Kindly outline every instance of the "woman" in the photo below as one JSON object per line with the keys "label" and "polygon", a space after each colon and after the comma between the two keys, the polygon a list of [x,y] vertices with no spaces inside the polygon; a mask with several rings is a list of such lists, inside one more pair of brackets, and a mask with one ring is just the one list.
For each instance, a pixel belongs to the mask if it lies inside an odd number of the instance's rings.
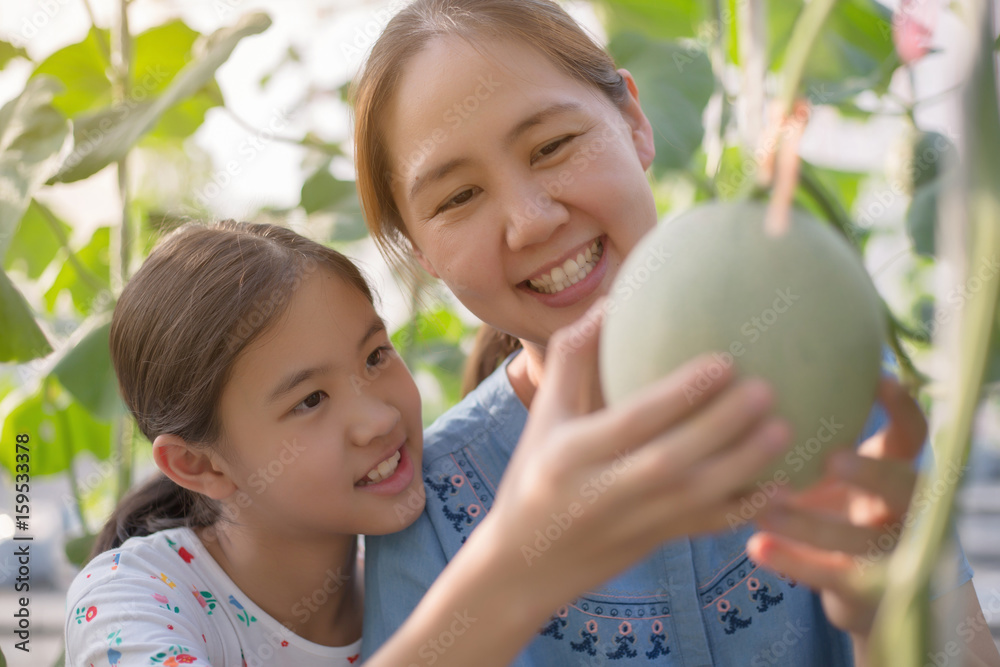
{"label": "woman", "polygon": [[[489,327],[479,341],[482,351],[512,352],[494,372],[496,358],[472,359],[489,377],[425,433],[424,477],[428,507],[407,530],[368,541],[365,654],[370,654],[407,615],[449,561],[463,558],[464,546],[489,519],[497,488],[528,483],[520,476],[500,484],[523,428],[551,354],[553,332],[576,319],[606,293],[628,251],[656,224],[656,210],[645,172],[654,157],[653,131],[640,106],[637,87],[557,4],[543,0],[417,0],[392,19],[375,45],[355,87],[357,185],[370,229],[387,256],[404,264],[411,259],[442,282]],[[751,470],[715,460],[707,447],[658,470],[663,482],[655,502],[671,508],[662,532],[672,539],[647,549],[647,559],[554,611],[515,665],[579,664],[580,660],[673,664],[851,664],[865,649],[875,607],[849,584],[856,568],[852,557],[904,514],[915,482],[911,467],[927,430],[917,406],[889,379],[879,388],[882,408],[873,410],[858,454],[844,455],[831,482],[847,483],[853,494],[826,495],[825,508],[841,511],[837,518],[788,501],[763,522],[770,532],[756,535],[746,521],[698,539],[689,535],[717,529],[735,492],[755,478]],[[734,427],[748,404],[737,400],[667,417],[677,443],[723,442],[745,428],[764,440],[782,441],[782,425],[768,421]],[[587,504],[617,492],[616,480],[629,469],[625,451],[616,470],[581,483],[576,511],[555,515],[520,546],[527,569],[541,566],[548,550],[572,533],[576,513],[586,517]],[[961,572],[948,599],[959,599],[965,612],[982,615],[963,558]],[[987,633],[966,647],[973,654],[996,654]],[[880,508],[862,521],[854,517],[863,503]],[[622,422],[618,434],[628,438],[634,425]],[[634,519],[623,513],[622,527]]]}

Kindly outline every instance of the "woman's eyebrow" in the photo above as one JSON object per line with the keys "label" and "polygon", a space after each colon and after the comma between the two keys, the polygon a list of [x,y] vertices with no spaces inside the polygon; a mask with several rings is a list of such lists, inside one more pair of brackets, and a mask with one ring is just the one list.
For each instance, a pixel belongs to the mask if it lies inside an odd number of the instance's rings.
{"label": "woman's eyebrow", "polygon": [[[555,103],[529,116],[518,123],[507,135],[504,140],[504,146],[509,148],[526,132],[533,127],[541,124],[555,116],[566,113],[578,111],[583,108],[580,103],[573,101]],[[464,157],[450,160],[439,166],[430,169],[426,174],[417,176],[409,192],[409,199],[413,199],[419,191],[429,184],[442,179],[454,170],[467,165],[472,161]]]}
{"label": "woman's eyebrow", "polygon": [[509,132],[504,141],[504,146],[509,147],[513,144],[527,131],[533,127],[541,124],[555,116],[566,113],[578,111],[582,109],[582,105],[574,101],[567,101],[555,103],[529,116],[520,122]]}

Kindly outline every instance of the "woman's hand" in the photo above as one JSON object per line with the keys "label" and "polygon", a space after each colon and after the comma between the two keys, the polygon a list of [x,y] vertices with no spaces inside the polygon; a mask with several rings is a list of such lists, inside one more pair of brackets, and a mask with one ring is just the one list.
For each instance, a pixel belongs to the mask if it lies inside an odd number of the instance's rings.
{"label": "woman's hand", "polygon": [[839,452],[828,461],[826,474],[817,484],[802,492],[778,497],[769,504],[759,522],[764,532],[757,533],[748,541],[748,554],[757,563],[807,585],[820,593],[825,612],[832,624],[852,634],[856,643],[864,643],[871,629],[878,601],[867,593],[862,578],[867,569],[888,558],[899,537],[916,481],[914,462],[927,435],[927,425],[919,407],[895,379],[883,378],[877,394],[889,417],[889,425],[865,441],[856,451]]}
{"label": "woman's hand", "polygon": [[[582,320],[552,336],[547,351],[543,381],[533,401],[530,418],[501,483],[492,511],[469,541],[491,539],[497,549],[506,546],[517,571],[513,579],[531,586],[547,611],[632,565],[663,541],[685,535],[715,531],[727,526],[727,517],[739,516],[738,495],[770,461],[787,449],[791,436],[787,424],[769,416],[772,400],[770,389],[761,380],[734,380],[731,372],[707,355],[693,361],[621,405],[602,409],[597,368],[598,333],[604,303],[595,305]],[[704,390],[704,379],[715,377]]]}
{"label": "woman's hand", "polygon": [[[558,606],[634,564],[665,540],[683,535],[712,531],[727,525],[727,515],[740,516],[736,494],[750,484],[764,467],[789,446],[789,427],[769,417],[771,394],[762,381],[737,381],[708,356],[697,359],[618,407],[602,409],[597,369],[597,341],[604,304],[599,302],[584,318],[553,336],[547,350],[543,382],[533,400],[530,418],[499,486],[493,507],[427,592],[407,621],[367,663],[375,667],[415,663],[430,639],[447,634],[457,614],[470,621],[437,662],[441,667],[475,664],[490,667],[509,664]],[[716,377],[706,389],[703,378]]]}

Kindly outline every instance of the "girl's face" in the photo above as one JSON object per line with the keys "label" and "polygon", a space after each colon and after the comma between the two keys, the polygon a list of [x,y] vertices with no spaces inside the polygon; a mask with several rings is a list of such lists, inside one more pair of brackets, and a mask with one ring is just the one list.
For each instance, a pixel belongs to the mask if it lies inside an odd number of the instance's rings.
{"label": "girl's face", "polygon": [[392,169],[392,193],[419,261],[432,274],[442,279],[461,301],[482,320],[521,339],[543,346],[555,330],[578,318],[598,296],[606,294],[622,262],[639,238],[656,224],[655,204],[645,173],[654,156],[652,129],[640,109],[634,83],[625,71],[631,93],[623,110],[615,107],[598,89],[569,77],[536,50],[517,42],[488,42],[476,49],[456,37],[435,39],[407,64],[383,125]]}
{"label": "girl's face", "polygon": [[[240,491],[228,500],[241,512],[237,522],[249,516],[279,534],[305,536],[357,533],[379,534],[398,531],[413,521],[422,509],[424,496],[419,474],[423,441],[419,393],[406,367],[391,346],[385,326],[365,297],[327,269],[319,268],[308,273],[292,293],[286,313],[238,357],[221,399],[221,415],[228,455],[223,465]],[[370,484],[371,470],[382,481]]]}

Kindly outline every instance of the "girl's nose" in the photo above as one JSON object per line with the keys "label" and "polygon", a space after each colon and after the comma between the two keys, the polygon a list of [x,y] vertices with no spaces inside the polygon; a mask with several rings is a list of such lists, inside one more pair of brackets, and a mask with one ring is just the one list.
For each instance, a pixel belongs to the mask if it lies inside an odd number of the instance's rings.
{"label": "girl's nose", "polygon": [[350,408],[351,425],[348,431],[348,436],[351,442],[357,446],[367,446],[371,444],[381,444],[396,431],[401,418],[401,413],[395,406],[379,397],[366,394],[362,392]]}
{"label": "girl's nose", "polygon": [[549,239],[557,228],[569,221],[569,212],[565,205],[552,197],[544,187],[536,182],[529,182],[508,198],[506,233],[506,242],[511,251],[517,251],[536,243],[542,243]]}

